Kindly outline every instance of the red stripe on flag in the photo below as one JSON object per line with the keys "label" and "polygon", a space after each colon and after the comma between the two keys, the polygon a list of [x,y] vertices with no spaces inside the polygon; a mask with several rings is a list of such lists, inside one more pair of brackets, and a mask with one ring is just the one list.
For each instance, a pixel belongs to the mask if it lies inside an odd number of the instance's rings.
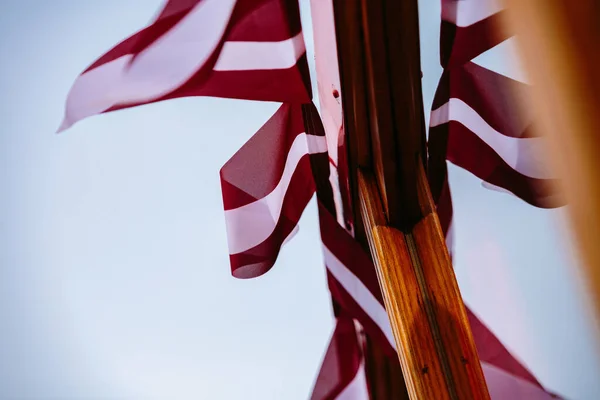
{"label": "red stripe on flag", "polygon": [[[315,189],[314,183],[310,174],[310,163],[307,155],[305,156],[295,172],[290,184],[290,188],[286,193],[283,201],[282,212],[271,235],[255,247],[236,254],[230,254],[230,261],[233,276],[237,278],[251,278],[259,276],[270,270],[276,261],[281,247],[297,225],[303,212],[314,193]],[[227,233],[231,235],[253,235],[253,227],[249,226],[242,231]]]}
{"label": "red stripe on flag", "polygon": [[[280,181],[291,149],[298,135],[304,132],[304,125],[299,107],[288,104],[282,104],[272,117],[225,163],[220,172],[222,182],[226,182],[230,188],[235,188],[235,193],[230,194],[228,188],[224,187],[223,194],[224,206],[226,210],[239,207],[264,197],[273,191]],[[247,199],[237,195],[237,192],[242,192],[248,195]]]}
{"label": "red stripe on flag", "polygon": [[467,104],[500,134],[515,138],[524,138],[533,137],[533,132],[530,128],[534,120],[532,110],[520,106],[525,104],[531,90],[530,85],[515,80],[480,66],[474,63],[470,62],[459,68],[447,70],[442,75],[432,106],[432,110],[436,110],[448,102],[450,98],[460,99]]}
{"label": "red stripe on flag", "polygon": [[458,27],[453,23],[446,21],[442,21],[440,32],[440,58],[442,67],[447,68],[459,67],[512,36],[509,32],[503,29],[502,20],[504,12],[500,12],[483,20],[466,27]]}

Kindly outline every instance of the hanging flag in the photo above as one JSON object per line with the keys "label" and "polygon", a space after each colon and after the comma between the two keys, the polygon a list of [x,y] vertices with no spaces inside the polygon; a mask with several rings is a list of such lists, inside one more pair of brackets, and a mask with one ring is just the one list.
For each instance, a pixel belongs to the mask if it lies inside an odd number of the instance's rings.
{"label": "hanging flag", "polygon": [[108,51],[79,76],[72,87],[67,98],[65,115],[59,131],[65,130],[80,120],[97,114],[174,98],[192,96],[208,96],[252,100],[303,103],[309,102],[311,97],[308,82],[308,71],[297,0],[169,0],[154,22]]}
{"label": "hanging flag", "polygon": [[319,217],[325,262],[330,290],[333,298],[345,311],[349,315],[356,319],[364,328],[366,333],[380,343],[388,355],[395,357],[396,345],[387,313],[385,309],[383,298],[376,274],[375,267],[370,257],[353,237],[339,225],[332,214],[320,202],[319,207]]}
{"label": "hanging flag", "polygon": [[[168,99],[189,96],[208,96],[284,102],[278,111],[220,170],[232,273],[238,278],[249,278],[265,273],[274,265],[281,247],[295,232],[299,218],[313,194],[317,193],[326,272],[336,318],[336,327],[313,391],[313,399],[367,399],[368,395],[364,367],[367,348],[360,343],[359,330],[378,343],[392,361],[398,363],[394,340],[372,261],[344,225],[351,214],[348,201],[334,201],[349,191],[347,166],[339,149],[328,149],[321,120],[312,102],[297,0],[169,0],[152,24],[103,55],[77,79],[69,94],[62,130],[88,116]],[[471,322],[492,398],[549,398],[547,394],[528,371],[517,362],[475,316],[470,314]],[[462,29],[452,31],[453,50],[460,41],[473,44],[473,51],[448,52],[449,65],[470,57],[496,40],[470,41],[469,24],[475,21],[478,33],[486,31],[484,12],[466,18],[462,15],[470,9],[446,1],[446,19]],[[478,110],[469,96],[481,96],[476,90],[464,96],[452,88],[450,75],[445,98],[440,94],[436,126],[450,127],[464,109],[454,110],[457,99]],[[476,88],[482,75],[468,69]],[[510,190],[502,180],[489,179],[489,183]],[[487,121],[496,131],[505,127]],[[533,201],[538,201],[537,191],[531,191]],[[343,129],[334,134],[343,139]],[[523,164],[506,162],[516,168]],[[513,188],[516,195],[525,193]]]}
{"label": "hanging flag", "polygon": [[505,12],[501,0],[441,0],[441,9],[442,7],[440,34],[440,60],[443,68],[449,68],[462,65],[512,36],[508,31],[504,29],[501,21]]}
{"label": "hanging flag", "polygon": [[295,233],[298,222],[304,210],[316,190],[311,165],[310,156],[327,159],[327,145],[324,135],[305,131],[302,104],[283,104],[273,116],[221,169],[221,179],[232,274],[239,278],[247,278],[259,276],[269,270],[275,262],[282,244]]}
{"label": "hanging flag", "polygon": [[560,191],[557,179],[546,166],[543,158],[545,145],[543,137],[537,136],[533,126],[532,110],[518,107],[528,95],[529,86],[473,63],[472,59],[513,36],[500,22],[505,12],[499,0],[442,0],[442,16],[440,42],[440,58],[444,71],[436,92],[431,114],[428,147],[428,176],[431,190],[451,253],[453,233],[451,191],[447,181],[447,161],[472,173],[483,181],[482,185],[486,188],[514,195],[537,207],[553,208],[565,205],[565,199]]}
{"label": "hanging flag", "polygon": [[[384,398],[397,398],[403,395],[405,389],[402,384],[389,382],[391,371],[401,374],[398,356],[396,352],[394,339],[378,282],[374,265],[368,252],[354,239],[351,229],[353,221],[338,217],[353,214],[343,209],[347,203],[339,200],[339,190],[349,191],[347,176],[348,168],[346,162],[338,162],[337,167],[331,159],[341,160],[341,154],[346,150],[343,142],[327,140],[328,145],[333,142],[337,144],[335,148],[328,147],[328,157],[311,157],[311,165],[315,181],[321,237],[328,285],[332,298],[332,304],[335,318],[348,317],[353,318],[356,334],[368,338],[362,343],[361,365],[367,375],[365,381],[361,376],[362,372],[359,368],[356,379],[329,382],[330,385],[342,385],[346,388],[336,397],[330,398],[362,400],[365,391]],[[311,103],[303,107],[306,131],[320,136],[340,135],[336,127],[327,133],[320,115]],[[327,374],[327,365],[320,369],[315,391],[319,389],[320,383],[332,377]],[[378,369],[367,369],[367,359],[378,364]],[[325,117],[333,109],[325,107],[322,111]],[[353,349],[349,347],[345,351],[352,353]]]}
{"label": "hanging flag", "polygon": [[[543,160],[544,138],[536,135],[532,126],[533,116],[525,110],[519,109],[520,99],[529,88],[526,84],[514,80],[473,63],[469,62],[461,66],[445,70],[440,82],[433,104],[430,121],[430,139],[429,143],[431,175],[440,180],[445,176],[444,165],[446,160],[469,171],[484,181],[486,187],[499,189],[511,193],[537,207],[550,208],[564,205],[564,200],[557,190],[558,182]],[[440,181],[434,185],[439,187]]]}
{"label": "hanging flag", "polygon": [[[557,180],[546,167],[543,159],[544,139],[536,134],[532,126],[533,116],[530,110],[520,108],[523,97],[528,95],[529,86],[475,64],[471,60],[512,36],[500,23],[504,11],[501,2],[496,0],[442,0],[442,15],[440,45],[440,58],[444,71],[437,89],[431,113],[428,147],[428,178],[448,247],[452,253],[453,231],[453,216],[451,192],[448,182],[447,163],[450,162],[470,172],[482,180],[483,187],[512,194],[536,207],[552,208],[564,205],[566,201],[558,190]],[[469,320],[487,384],[492,399],[549,399],[557,397],[546,391],[531,373],[515,359],[495,336],[468,308]]]}

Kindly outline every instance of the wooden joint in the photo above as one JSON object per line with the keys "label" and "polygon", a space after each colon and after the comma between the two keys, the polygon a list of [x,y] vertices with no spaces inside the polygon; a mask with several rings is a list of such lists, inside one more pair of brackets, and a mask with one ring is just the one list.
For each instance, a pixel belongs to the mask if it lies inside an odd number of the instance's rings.
{"label": "wooden joint", "polygon": [[399,357],[409,395],[414,399],[485,399],[489,397],[465,310],[436,213],[431,212],[416,224],[410,231],[404,232],[388,225],[384,217],[379,190],[375,177],[368,171],[358,170],[358,187],[361,213],[367,238],[374,260],[380,285],[396,342]]}

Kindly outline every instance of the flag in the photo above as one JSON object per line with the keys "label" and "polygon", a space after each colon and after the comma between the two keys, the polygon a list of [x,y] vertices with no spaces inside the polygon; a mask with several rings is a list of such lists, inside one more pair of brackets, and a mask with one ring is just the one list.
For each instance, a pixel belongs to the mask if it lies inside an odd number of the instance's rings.
{"label": "flag", "polygon": [[[352,235],[348,200],[335,201],[349,192],[347,168],[339,149],[328,149],[322,122],[312,102],[297,0],[169,0],[152,24],[112,49],[90,66],[76,81],[68,96],[63,129],[84,118],[101,113],[184,96],[210,96],[283,102],[282,106],[264,125],[220,170],[232,274],[241,279],[265,274],[275,263],[281,247],[295,232],[300,217],[312,195],[316,192],[327,279],[336,321],[336,326],[313,390],[313,399],[343,399],[362,400],[368,398],[365,364],[369,349],[360,341],[362,332],[380,346],[392,362],[399,364],[394,339],[372,260]],[[471,313],[470,318],[484,370],[493,398],[545,398],[549,396],[530,373],[516,361],[486,327]],[[440,110],[435,120],[449,128],[453,111],[449,106]],[[455,29],[454,45],[468,37],[467,30]],[[450,103],[450,90],[446,90],[449,99],[439,101],[440,107]],[[449,59],[457,60],[467,56],[450,54]],[[343,129],[333,133],[343,139]],[[463,9],[455,4],[457,12]]]}
{"label": "flag", "polygon": [[[428,147],[428,178],[448,248],[451,253],[454,233],[451,189],[448,182],[447,163],[451,163],[466,170],[481,179],[484,187],[513,195],[536,207],[552,208],[564,205],[565,199],[558,190],[558,181],[546,167],[543,157],[544,139],[536,134],[531,110],[520,108],[528,94],[529,86],[475,64],[471,60],[514,35],[503,27],[500,22],[505,12],[499,0],[442,0],[442,13],[440,47],[440,60],[444,70],[437,89],[431,111]],[[557,396],[546,391],[533,375],[515,358],[473,312],[467,308],[467,313],[489,391],[492,399],[549,399]]]}
{"label": "flag", "polygon": [[482,180],[482,187],[513,195],[537,207],[553,208],[565,205],[565,199],[558,188],[558,180],[545,165],[544,154],[544,138],[537,135],[533,123],[533,114],[531,109],[519,107],[528,96],[529,86],[473,63],[472,59],[513,36],[500,22],[505,12],[499,0],[442,0],[442,15],[440,39],[440,61],[444,70],[437,89],[431,112],[428,146],[428,176],[431,189],[450,252],[452,253],[453,225],[451,191],[447,178],[447,163],[449,162],[470,172]]}
{"label": "flag", "polygon": [[193,96],[208,96],[252,100],[303,103],[309,102],[311,97],[308,82],[308,69],[297,0],[169,0],[154,21],[104,54],[77,78],[68,95],[64,119],[58,131],[65,130],[80,120],[93,115],[174,98]]}
{"label": "flag", "polygon": [[462,65],[512,36],[509,31],[505,30],[501,22],[503,15],[506,11],[503,9],[502,0],[441,0],[442,11],[441,16],[440,39],[440,60],[443,68],[451,68]]}
{"label": "flag", "polygon": [[537,207],[552,208],[564,205],[565,200],[557,188],[557,181],[543,161],[544,137],[537,136],[533,124],[532,110],[519,107],[527,96],[530,89],[527,85],[475,64],[471,60],[514,35],[502,26],[500,21],[504,12],[502,3],[496,0],[442,0],[442,16],[440,42],[440,58],[444,71],[435,96],[430,119],[428,172],[432,193],[437,204],[445,208],[439,217],[448,230],[451,226],[450,190],[447,184],[447,161],[465,169],[482,179],[484,187],[510,193]]}
{"label": "flag", "polygon": [[233,275],[239,278],[255,277],[268,271],[276,261],[280,248],[296,231],[298,221],[316,189],[311,166],[311,158],[323,158],[327,163],[327,144],[323,132],[307,132],[304,125],[302,104],[286,104],[282,105],[266,123],[221,169],[221,181],[231,266]]}
{"label": "flag", "polygon": [[[385,393],[395,399],[405,390],[402,386],[392,384],[385,379],[388,373],[386,369],[366,371],[366,361],[373,358],[373,351],[375,347],[382,353],[382,359],[377,361],[393,365],[396,372],[401,371],[391,328],[376,274],[375,267],[368,252],[354,238],[352,232],[353,221],[344,219],[343,215],[352,215],[344,209],[346,203],[339,201],[340,190],[348,191],[347,165],[340,157],[345,150],[344,142],[328,139],[326,143],[337,143],[335,148],[328,147],[328,158],[315,158],[312,164],[313,174],[315,181],[321,237],[328,287],[331,294],[334,314],[338,321],[340,316],[352,318],[354,322],[356,333],[369,339],[370,347],[366,342],[361,345],[361,366],[356,372],[356,378],[350,381],[337,375],[327,374],[329,360],[326,355],[313,391],[318,392],[324,381],[329,380],[330,386],[347,388],[336,397],[325,397],[340,399],[362,399],[365,391]],[[321,136],[340,135],[338,130],[333,124],[327,132],[319,114],[314,106],[306,106],[304,115],[307,132],[312,132]],[[348,347],[345,351],[353,353],[353,348]],[[328,113],[332,109],[324,108],[323,113]],[[366,380],[362,378],[363,372],[367,374]],[[332,160],[339,160],[337,166]],[[347,368],[340,364],[339,368]]]}
{"label": "flag", "polygon": [[446,174],[445,167],[446,160],[469,171],[484,181],[484,186],[512,194],[537,207],[550,208],[564,205],[564,199],[557,190],[558,182],[543,160],[544,138],[537,135],[532,125],[533,117],[529,111],[520,109],[520,100],[530,88],[525,84],[489,70],[470,61],[461,66],[445,70],[437,90],[431,111],[429,148],[431,185],[440,189]]}
{"label": "flag", "polygon": [[283,104],[265,124],[221,169],[221,180],[232,272],[237,278],[252,278],[267,272],[275,263],[281,247],[296,231],[298,221],[313,194],[317,193],[321,234],[327,277],[336,319],[336,327],[313,390],[312,399],[363,399],[367,389],[364,367],[364,348],[359,343],[354,320],[364,327],[366,333],[385,345],[388,356],[397,363],[393,337],[372,261],[369,256],[336,220],[336,204],[330,176],[330,163],[324,128],[314,104]]}

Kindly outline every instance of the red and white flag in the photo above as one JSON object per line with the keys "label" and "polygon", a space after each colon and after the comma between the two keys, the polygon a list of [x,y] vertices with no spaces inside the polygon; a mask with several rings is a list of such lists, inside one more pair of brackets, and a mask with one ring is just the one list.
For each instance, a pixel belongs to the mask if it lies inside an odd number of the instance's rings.
{"label": "red and white flag", "polygon": [[444,71],[435,96],[431,114],[428,147],[428,172],[431,191],[438,208],[438,213],[447,238],[448,247],[452,252],[452,208],[450,190],[447,179],[447,161],[465,169],[481,179],[483,187],[514,195],[537,207],[552,208],[564,205],[565,200],[557,185],[558,181],[546,164],[544,157],[545,144],[543,137],[537,136],[533,126],[533,112],[521,106],[530,89],[528,85],[475,64],[471,60],[515,35],[500,23],[504,10],[500,0],[442,0],[442,13],[440,47],[440,58]]}
{"label": "red and white flag", "polygon": [[343,315],[338,315],[336,319],[336,326],[327,349],[311,395],[311,400],[368,400],[370,397],[368,392],[363,355],[363,347],[358,335],[353,318]]}
{"label": "red and white flag", "polygon": [[[369,338],[378,342],[392,360],[398,363],[394,340],[373,264],[369,256],[342,225],[351,213],[349,201],[335,201],[348,191],[347,168],[343,160],[340,148],[328,150],[323,125],[312,103],[297,0],[170,0],[152,24],[115,47],[88,68],[76,81],[68,97],[62,130],[87,116],[183,96],[210,96],[284,102],[279,111],[222,167],[221,174],[232,273],[237,277],[246,278],[263,274],[272,267],[283,244],[294,232],[301,214],[316,190],[326,271],[336,317],[336,327],[313,391],[313,399],[367,399],[368,395],[364,364],[366,348],[361,343],[357,323]],[[490,126],[484,133],[487,137],[499,130],[512,140],[485,141],[508,166],[528,179],[541,177],[527,175],[535,168],[519,157],[522,148],[513,141],[530,138],[517,135],[520,122],[512,125],[511,136],[485,114],[473,98],[489,92],[476,90],[487,78],[474,67],[448,78],[449,88],[440,96],[433,120],[437,127],[447,127],[433,138],[457,138],[460,134],[447,134],[465,114],[471,121],[474,113]],[[471,314],[471,323],[492,398],[549,398],[547,394],[528,371],[520,365],[479,321]],[[485,24],[497,12],[469,1],[447,2],[444,9],[446,30],[454,24],[452,46],[447,49],[447,65],[461,66],[496,40],[484,35],[476,39],[471,32],[495,32]],[[481,178],[523,197],[522,193],[533,193],[531,202],[552,197],[538,191],[522,191],[508,184],[511,180],[495,180],[486,175]],[[452,89],[453,78],[467,80],[469,73],[475,90],[465,94]],[[517,156],[505,159],[500,149],[507,143],[509,149],[517,149]],[[477,135],[482,122],[465,126]],[[440,182],[446,182],[444,153]],[[338,130],[336,140],[343,137],[343,130]]]}
{"label": "red and white flag", "polygon": [[[453,232],[451,188],[448,182],[447,163],[449,162],[470,172],[481,179],[483,187],[511,194],[537,207],[552,208],[564,205],[565,201],[558,189],[557,181],[543,159],[544,139],[536,134],[533,128],[533,116],[531,110],[522,108],[523,98],[530,89],[527,85],[475,64],[471,60],[514,35],[501,25],[500,20],[505,12],[500,0],[442,0],[442,14],[440,48],[441,63],[444,71],[437,90],[431,112],[428,148],[428,172],[430,185],[449,250],[452,251]],[[467,309],[473,334],[490,394],[493,399],[548,399],[556,397],[545,390],[532,374],[509,352],[495,336],[471,311]]]}
{"label": "red and white flag", "polygon": [[86,117],[106,112],[179,97],[208,96],[252,100],[303,103],[310,102],[310,86],[308,82],[308,71],[297,0],[169,0],[153,23],[114,47],[96,61],[77,78],[68,95],[64,119],[58,131],[64,130]]}
{"label": "red and white flag", "polygon": [[268,271],[275,263],[281,247],[295,232],[302,213],[315,192],[315,186],[311,164],[311,157],[322,158],[327,162],[327,146],[324,133],[306,131],[303,116],[303,108],[308,107],[297,104],[283,104],[273,116],[221,169],[221,179],[231,265],[233,276],[240,278],[256,277]]}
{"label": "red and white flag", "polygon": [[524,97],[526,91],[530,89],[527,85],[468,61],[468,63],[445,70],[434,99],[430,121],[430,139],[429,144],[431,177],[440,181],[444,177],[445,160],[469,171],[484,181],[485,187],[511,193],[536,207],[551,208],[564,205],[564,200],[557,190],[558,182],[543,160],[544,138],[537,135],[532,126],[533,115],[519,107],[521,103],[519,97]]}

